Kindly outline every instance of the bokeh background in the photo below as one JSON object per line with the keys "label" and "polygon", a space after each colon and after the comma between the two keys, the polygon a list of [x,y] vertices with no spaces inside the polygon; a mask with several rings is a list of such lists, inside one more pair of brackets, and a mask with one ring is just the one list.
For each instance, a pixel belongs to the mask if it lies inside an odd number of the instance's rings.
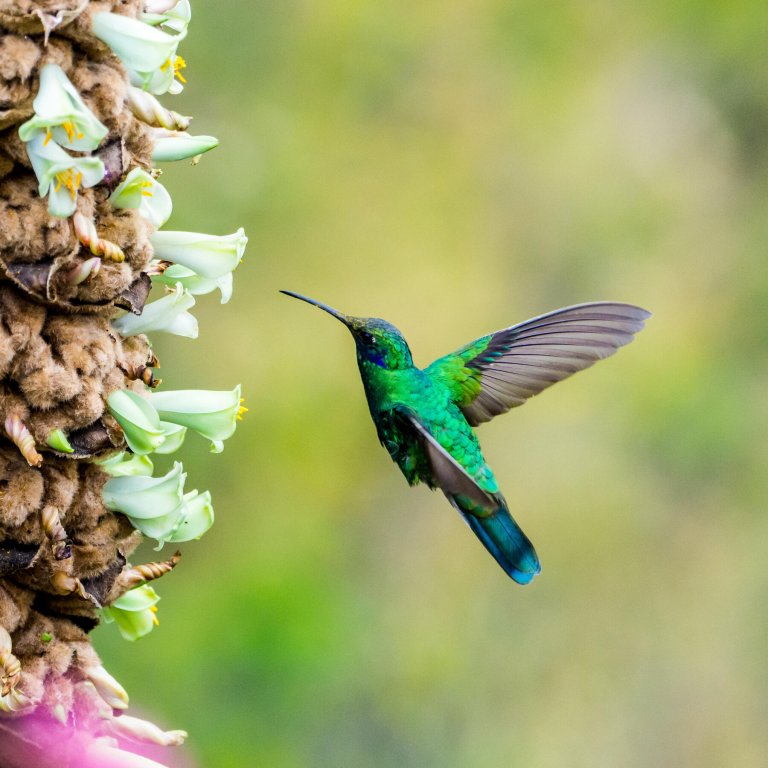
{"label": "bokeh background", "polygon": [[[163,169],[175,206],[170,228],[225,233],[244,225],[251,240],[229,304],[221,308],[213,295],[198,300],[199,340],[157,339],[165,387],[228,388],[241,381],[250,411],[221,456],[190,437],[184,455],[191,484],[214,493],[217,523],[202,541],[186,544],[180,569],[161,582],[160,628],[131,648],[107,625],[94,637],[107,665],[147,714],[192,733],[186,754],[199,766],[463,768],[594,766],[763,767],[768,753],[768,635],[767,500],[768,358],[768,69],[765,65],[766,7],[762,1],[497,0],[196,2],[190,35],[183,45],[188,85],[171,107],[195,117],[194,132],[217,134],[222,145],[193,168],[185,163]],[[308,293],[352,314],[384,316],[404,331],[420,365],[487,332],[570,303],[609,298],[645,305],[655,316],[631,347],[480,429],[483,447],[516,516],[537,546],[545,570],[528,589],[509,582],[439,494],[408,487],[377,442],[358,378],[351,339],[333,319],[278,294],[280,287]]]}

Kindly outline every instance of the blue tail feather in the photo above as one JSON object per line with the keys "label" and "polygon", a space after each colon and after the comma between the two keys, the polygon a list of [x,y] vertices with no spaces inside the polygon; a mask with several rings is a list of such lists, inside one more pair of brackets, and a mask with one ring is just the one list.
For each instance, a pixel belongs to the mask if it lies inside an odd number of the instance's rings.
{"label": "blue tail feather", "polygon": [[461,497],[450,500],[458,507],[472,530],[503,569],[513,580],[522,585],[528,584],[541,570],[539,559],[531,542],[512,518],[503,502],[499,506],[494,512],[487,516],[481,517],[461,508]]}

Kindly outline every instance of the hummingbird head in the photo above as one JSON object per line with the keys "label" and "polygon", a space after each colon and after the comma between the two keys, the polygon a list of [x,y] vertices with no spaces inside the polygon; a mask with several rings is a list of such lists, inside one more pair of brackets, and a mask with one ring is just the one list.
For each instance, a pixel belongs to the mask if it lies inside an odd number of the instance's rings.
{"label": "hummingbird head", "polygon": [[379,318],[360,318],[346,315],[321,302],[290,291],[283,290],[282,293],[314,305],[335,317],[347,327],[355,339],[358,361],[373,363],[381,367],[389,369],[407,368],[413,365],[410,350],[406,341],[398,329],[388,322]]}

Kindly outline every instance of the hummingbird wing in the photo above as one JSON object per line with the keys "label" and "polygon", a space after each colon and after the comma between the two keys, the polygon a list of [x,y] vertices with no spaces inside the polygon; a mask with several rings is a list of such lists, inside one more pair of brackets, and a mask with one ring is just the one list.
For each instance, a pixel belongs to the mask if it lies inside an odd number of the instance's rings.
{"label": "hummingbird wing", "polygon": [[400,429],[411,437],[422,448],[424,460],[430,473],[425,476],[430,487],[439,487],[490,553],[508,575],[519,584],[528,584],[541,570],[540,562],[532,544],[511,516],[502,494],[483,487],[488,485],[487,477],[481,470],[476,478],[471,476],[465,467],[445,449],[427,427],[410,408],[400,407],[395,409]]}
{"label": "hummingbird wing", "polygon": [[456,351],[433,362],[425,371],[433,380],[448,388],[454,401],[461,409],[470,425],[476,426],[518,405],[555,383],[611,355],[620,347],[628,344],[643,326],[650,313],[640,307],[616,302],[594,302],[562,308],[480,338]]}

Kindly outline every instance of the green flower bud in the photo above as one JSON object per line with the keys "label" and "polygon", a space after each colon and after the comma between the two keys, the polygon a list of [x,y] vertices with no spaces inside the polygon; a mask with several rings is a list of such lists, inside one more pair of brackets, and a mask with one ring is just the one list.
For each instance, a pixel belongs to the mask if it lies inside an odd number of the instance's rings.
{"label": "green flower bud", "polygon": [[219,140],[212,136],[192,136],[185,132],[157,129],[153,132],[155,139],[152,154],[152,163],[157,163],[182,160],[196,157],[218,146]]}
{"label": "green flower bud", "polygon": [[46,441],[49,446],[55,450],[65,453],[73,453],[74,450],[69,442],[65,433],[59,429],[54,429],[48,436]]}

